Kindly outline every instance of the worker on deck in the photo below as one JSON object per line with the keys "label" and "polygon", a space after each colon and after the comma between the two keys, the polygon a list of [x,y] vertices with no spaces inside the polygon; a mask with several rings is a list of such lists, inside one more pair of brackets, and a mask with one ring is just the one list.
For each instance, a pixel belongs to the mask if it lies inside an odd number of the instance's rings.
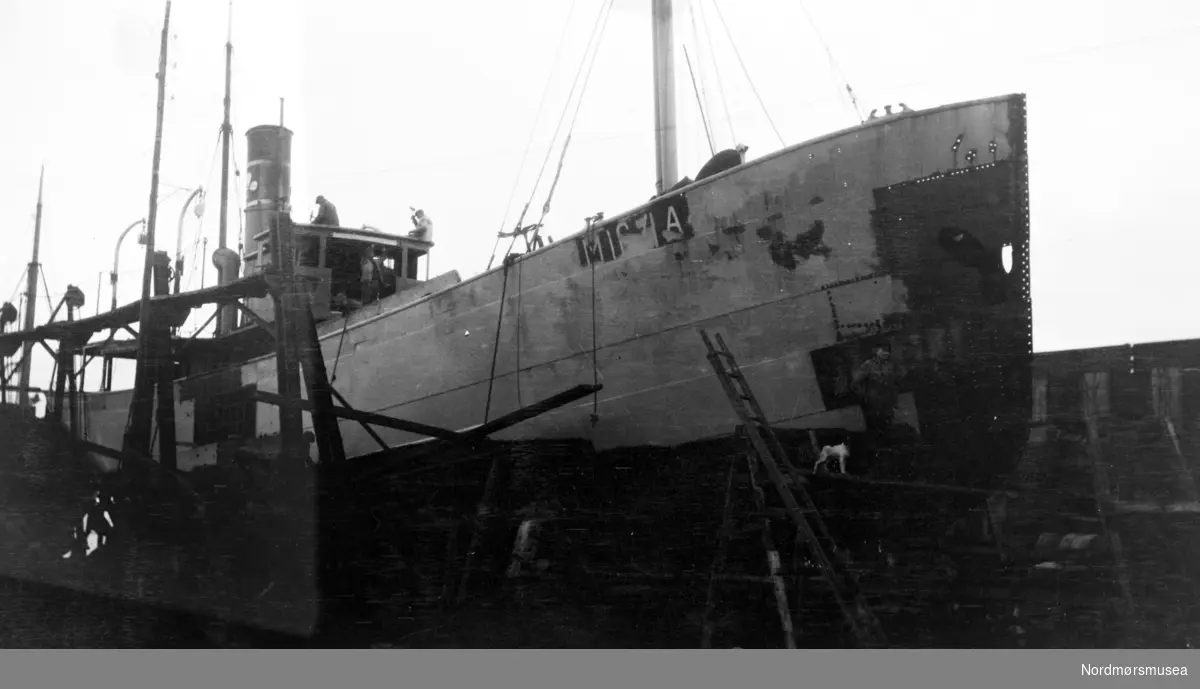
{"label": "worker on deck", "polygon": [[379,298],[381,299],[396,293],[397,284],[395,271],[390,267],[386,261],[387,257],[381,248],[377,247],[374,250],[374,260],[379,281]]}
{"label": "worker on deck", "polygon": [[381,270],[379,262],[376,257],[375,251],[372,247],[368,247],[363,251],[361,263],[361,299],[363,306],[375,301],[379,297],[381,278]]}
{"label": "worker on deck", "polygon": [[411,219],[415,229],[408,233],[409,237],[429,242],[432,242],[432,231],[433,227],[431,219],[420,209],[415,209]]}
{"label": "worker on deck", "polygon": [[3,306],[0,309],[0,330],[6,330],[9,324],[14,323],[17,321],[19,315],[17,310],[11,302],[4,302]]}
{"label": "worker on deck", "polygon": [[316,216],[312,220],[311,224],[316,225],[323,225],[336,227],[340,227],[337,211],[335,206],[324,197],[320,195],[316,197],[316,202],[318,209]]}

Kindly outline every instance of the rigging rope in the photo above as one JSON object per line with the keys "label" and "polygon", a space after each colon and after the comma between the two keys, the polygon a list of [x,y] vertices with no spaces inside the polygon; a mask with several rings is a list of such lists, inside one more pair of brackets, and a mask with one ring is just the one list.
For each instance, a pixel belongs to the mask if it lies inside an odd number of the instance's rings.
{"label": "rigging rope", "polygon": [[859,118],[860,124],[864,122],[855,94],[839,65],[832,52],[802,0],[798,0],[798,5],[808,21],[814,33],[824,49],[829,61],[845,88],[848,94],[856,116]]}
{"label": "rigging rope", "polygon": [[[517,231],[521,229],[524,219],[536,193],[546,167],[554,150],[554,144],[557,140],[581,77],[588,62],[589,55],[592,51],[592,47],[602,26],[602,20],[606,20],[607,14],[613,4],[613,0],[608,0],[607,4],[602,7],[585,48],[584,55],[580,63],[568,94],[567,101],[561,114],[537,177],[529,199],[526,203],[516,223]],[[509,254],[517,238],[514,236],[509,248]],[[488,263],[488,270],[494,261],[494,253]]]}
{"label": "rigging rope", "polygon": [[[715,142],[706,110],[707,102],[707,93],[701,47],[696,19],[695,0],[688,5],[688,14],[692,32],[692,41],[698,57],[697,69],[693,70],[690,58],[684,45],[685,57],[688,62],[689,70],[692,74],[693,87],[696,92],[701,114],[702,123],[704,124],[706,136],[710,151],[710,155],[715,155]],[[699,72],[699,85],[697,86],[696,70]]]}
{"label": "rigging rope", "polygon": [[[204,258],[195,250],[200,246],[204,223],[205,215],[201,215],[196,229],[191,247],[192,258],[187,273],[187,278],[184,284],[184,290],[189,289],[198,264]],[[205,179],[205,189],[212,189],[212,180],[214,175],[216,159],[220,150],[221,140],[221,131],[219,127],[217,139],[210,165],[209,171]],[[192,320],[193,314],[189,314],[188,320]],[[207,196],[208,192],[206,190],[203,195]]]}
{"label": "rigging rope", "polygon": [[41,278],[49,310],[50,310],[51,314],[54,310],[53,302],[51,298],[50,291],[47,284],[44,267],[43,269],[39,271],[39,277]]}
{"label": "rigging rope", "polygon": [[12,301],[17,298],[19,292],[23,284],[28,273],[28,266],[26,266],[21,275],[16,286],[13,291],[8,301]]}
{"label": "rigging rope", "polygon": [[337,370],[341,355],[346,332],[347,332],[350,313],[347,312],[343,314],[344,316],[344,323],[338,346],[336,355],[330,378],[330,383],[336,382],[337,378]]}
{"label": "rigging rope", "polygon": [[[236,138],[231,135],[230,140],[231,150],[229,163],[233,169],[234,176],[232,181],[233,193],[237,208],[235,212],[238,220],[238,228],[237,251],[240,256],[244,245],[243,214],[243,203],[240,195],[241,185],[241,172],[237,163],[237,158]],[[238,121],[231,105],[230,126],[231,132],[236,131],[233,126],[233,122]]]}
{"label": "rigging rope", "polygon": [[714,70],[722,103],[730,133],[732,145],[737,144],[737,137],[734,128],[733,119],[730,112],[728,102],[724,88],[719,65],[716,60],[715,53],[713,46],[711,33],[708,26],[706,16],[704,12],[703,0],[696,0],[697,6],[699,8],[701,24],[708,46],[709,53],[713,62]]}
{"label": "rigging rope", "polygon": [[489,420],[490,408],[495,377],[495,372],[498,354],[501,329],[507,284],[507,277],[514,258],[514,254],[508,254],[502,262],[503,268],[503,274],[502,290],[499,303],[496,331],[493,347],[493,353],[489,378],[488,391],[485,409],[484,424]]}
{"label": "rigging rope", "polygon": [[595,49],[591,55],[578,100],[567,133],[559,159],[555,175],[542,208],[541,216],[533,231],[534,235],[533,242],[537,239],[546,216],[549,212],[554,193],[560,179],[565,159],[590,78],[607,24],[615,0],[609,0],[604,9],[603,22],[600,26]]}
{"label": "rigging rope", "polygon": [[521,331],[520,333],[522,310],[521,306],[522,294],[522,283],[523,265],[524,261],[517,261],[517,283],[516,306],[515,332],[516,340],[516,385],[518,408],[522,408],[521,382],[520,378],[521,370]]}
{"label": "rigging rope", "polygon": [[723,27],[744,74],[769,123],[779,140],[782,146],[786,147],[786,143],[774,123],[760,95],[738,50],[729,28],[724,19],[716,0],[713,0],[713,6]]}
{"label": "rigging rope", "polygon": [[[576,5],[576,0],[572,0],[566,21],[563,27],[550,72],[543,90],[535,117],[520,165],[507,203],[499,232],[502,233],[507,224],[508,213],[520,182],[520,178],[528,158],[550,87],[560,62],[561,54],[566,42],[567,31]],[[502,237],[498,232],[492,253],[492,260],[494,260],[496,250]],[[489,261],[489,270],[492,265]]]}
{"label": "rigging rope", "polygon": [[715,146],[709,126],[708,120],[705,112],[703,98],[699,87],[697,86],[695,74],[686,47],[683,48],[685,59],[687,63],[698,105],[701,119],[704,127],[706,138],[710,151],[710,156],[715,156]]}
{"label": "rigging rope", "polygon": [[[599,377],[597,355],[596,296],[595,278],[596,274],[596,261],[591,261],[589,255],[589,262],[591,266],[591,308],[592,330],[592,351],[593,387],[598,386]],[[589,254],[596,248],[597,240],[594,224],[600,219],[595,216],[588,223]],[[593,390],[593,409],[590,420],[593,426],[598,422],[598,390]]]}

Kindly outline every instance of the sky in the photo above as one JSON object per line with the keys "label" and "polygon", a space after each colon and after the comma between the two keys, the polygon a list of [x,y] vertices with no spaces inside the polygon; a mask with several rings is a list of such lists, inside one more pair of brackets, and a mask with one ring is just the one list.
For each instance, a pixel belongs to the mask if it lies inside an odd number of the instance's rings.
{"label": "sky", "polygon": [[[684,52],[694,68],[717,151],[745,142],[751,159],[859,122],[844,87],[851,84],[862,113],[901,101],[916,109],[1017,92],[1028,94],[1035,351],[1200,337],[1200,309],[1188,308],[1190,295],[1200,294],[1200,271],[1193,269],[1200,241],[1189,207],[1200,181],[1190,129],[1200,103],[1190,65],[1200,64],[1200,4],[1184,0],[1034,0],[986,1],[675,0],[680,175],[694,175],[710,154]],[[540,215],[568,127],[573,135],[545,225],[550,236],[568,235],[599,210],[610,216],[645,202],[655,182],[650,0],[615,0],[573,127],[567,95],[605,0],[462,0],[451,2],[236,0],[233,10],[233,166],[244,171],[246,129],[278,122],[283,97],[285,126],[293,130],[293,218],[307,218],[318,193],[335,202],[343,225],[407,232],[410,205],[427,210],[437,227],[432,273],[455,269],[465,278],[486,268],[500,228],[510,229],[525,202],[532,201],[528,224]],[[0,259],[0,300],[16,301],[31,250],[39,168],[46,165],[41,260],[52,303],[73,283],[87,294],[86,315],[111,302],[107,275],[120,231],[149,212],[158,59],[165,3],[158,0],[8,0],[0,34],[0,83],[7,164],[0,166],[0,211],[7,219]],[[218,0],[172,2],[156,245],[174,254],[180,214],[191,188],[209,188],[202,218],[190,212],[184,219],[185,288],[214,283],[215,270],[200,250],[217,248],[219,165],[227,4]],[[132,233],[121,248],[118,289],[121,304],[139,297],[142,255]],[[229,236],[236,245],[246,177],[231,174]],[[47,386],[53,361],[38,349],[32,384]],[[44,287],[39,285],[39,319],[50,314]],[[131,368],[118,368],[118,387],[132,382]]]}

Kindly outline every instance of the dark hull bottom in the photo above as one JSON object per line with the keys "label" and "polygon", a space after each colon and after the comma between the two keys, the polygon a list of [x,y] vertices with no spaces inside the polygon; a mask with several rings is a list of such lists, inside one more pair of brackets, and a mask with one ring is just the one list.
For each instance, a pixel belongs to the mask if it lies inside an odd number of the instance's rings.
{"label": "dark hull bottom", "polygon": [[[93,642],[61,627],[40,636],[28,633],[13,645],[54,646],[65,634],[73,645],[122,646],[218,645],[336,647],[553,647],[689,648],[699,646],[709,575],[720,527],[730,460],[742,447],[727,441],[686,448],[596,453],[578,442],[508,444],[390,461],[366,462],[321,472],[319,498],[294,504],[291,520],[319,523],[308,553],[283,550],[263,533],[278,532],[287,514],[270,515],[231,496],[229,478],[194,479],[215,531],[253,534],[221,568],[203,561],[201,547],[183,547],[177,579],[188,583],[223,577],[225,598],[191,613],[118,613],[123,620],[150,619],[130,629],[104,632]],[[1109,646],[1117,630],[1106,602],[1078,608],[1081,599],[1111,600],[1112,588],[1098,577],[1060,576],[1055,585],[1036,594],[1017,590],[1029,580],[1029,563],[1003,563],[984,528],[983,494],[941,492],[817,477],[811,490],[835,536],[851,554],[851,564],[895,647]],[[771,588],[763,584],[731,583],[718,589],[713,646],[780,647],[783,640]],[[312,629],[286,635],[210,623],[227,609],[319,589],[321,601]],[[805,580],[796,638],[800,647],[841,647],[853,645],[822,582]],[[165,563],[144,563],[164,553],[147,546],[131,556],[128,544],[137,537],[125,539],[126,549],[102,550],[74,570],[82,578],[103,581],[113,596],[138,597],[126,582],[129,569],[169,572]],[[1078,633],[1036,636],[1034,625],[1010,618],[1014,605],[1063,612],[1073,597]],[[763,575],[767,564],[754,522],[730,544],[729,571]],[[507,574],[519,525],[530,517],[543,519],[534,560],[514,578]],[[473,518],[493,468],[494,512],[479,521]],[[10,558],[7,577],[28,580],[30,574]],[[790,560],[790,544],[781,530],[776,537],[786,567]],[[66,605],[63,615],[85,616],[92,603]],[[48,597],[26,581],[22,600]],[[143,582],[147,603],[166,585]],[[463,578],[477,523],[482,534]],[[91,597],[97,606],[137,606]],[[795,606],[795,580],[786,581]]]}

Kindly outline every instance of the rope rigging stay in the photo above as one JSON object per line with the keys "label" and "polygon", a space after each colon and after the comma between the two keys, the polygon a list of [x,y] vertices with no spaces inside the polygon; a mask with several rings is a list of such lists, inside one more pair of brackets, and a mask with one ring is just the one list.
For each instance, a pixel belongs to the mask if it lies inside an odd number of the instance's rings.
{"label": "rope rigging stay", "polygon": [[[530,196],[517,220],[515,229],[511,233],[499,232],[497,241],[508,236],[511,240],[503,262],[502,287],[499,304],[484,419],[485,423],[489,420],[506,298],[509,271],[515,264],[517,268],[517,284],[515,328],[516,369],[514,373],[518,405],[521,405],[520,375],[521,371],[521,300],[523,263],[519,255],[512,252],[517,237],[525,237],[526,253],[542,245],[540,234],[561,175],[566,156],[599,49],[600,44],[615,0],[608,0],[602,8],[594,26],[555,132]],[[577,86],[581,86],[578,100],[574,104],[574,110],[559,157],[559,161],[538,221],[528,226],[523,225],[553,150],[553,145],[569,110]],[[599,379],[595,355],[595,294],[593,265],[592,324],[593,345],[592,360],[594,381]],[[588,219],[589,236],[595,235],[591,231],[591,223],[603,216],[599,214]],[[594,410],[598,403],[594,398],[592,419],[593,425],[598,418]],[[495,257],[494,251],[488,266],[489,270]],[[584,80],[579,84],[581,75]]]}

